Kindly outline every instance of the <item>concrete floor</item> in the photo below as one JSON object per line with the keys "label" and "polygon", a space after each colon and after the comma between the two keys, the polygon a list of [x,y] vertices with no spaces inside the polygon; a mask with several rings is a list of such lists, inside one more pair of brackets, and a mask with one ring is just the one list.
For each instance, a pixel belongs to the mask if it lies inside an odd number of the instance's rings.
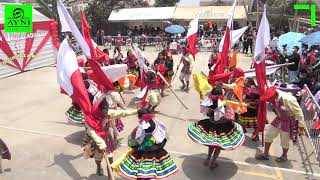
{"label": "concrete floor", "polygon": [[[71,102],[68,97],[59,93],[59,87],[57,83],[55,67],[45,67],[0,80],[0,92],[2,96],[0,106],[0,136],[8,145],[12,154],[12,161],[3,160],[4,173],[0,174],[0,180],[95,180],[106,179],[105,175],[101,178],[95,175],[95,164],[93,160],[87,160],[82,157],[82,150],[80,146],[84,132],[83,127],[68,123],[64,114]],[[247,138],[244,144],[238,151],[223,151],[219,159],[219,167],[214,170],[210,170],[202,165],[206,156],[207,148],[193,142],[187,135],[187,127],[192,121],[199,120],[204,117],[199,113],[199,96],[193,89],[188,93],[178,91],[180,85],[177,77],[172,86],[190,109],[186,110],[175,98],[171,92],[167,91],[159,108],[158,118],[164,122],[167,127],[170,138],[166,146],[179,167],[180,171],[173,179],[182,180],[213,180],[225,180],[229,179],[240,180],[257,179],[261,180],[276,179],[282,180],[287,179],[320,179],[320,174],[319,162],[315,160],[314,153],[307,160],[307,156],[312,152],[308,139],[304,137],[298,145],[290,147],[288,162],[279,164],[275,162],[273,157],[269,162],[259,162],[254,159],[255,155],[262,152],[263,148],[259,142],[254,143],[250,141],[251,133],[247,133]],[[113,156],[118,157],[127,149],[127,136],[137,124],[137,116],[124,118],[125,129],[121,134],[121,141],[122,145]],[[207,72],[207,61],[210,53],[202,52],[197,55],[195,70]],[[247,68],[251,63],[250,58],[239,53],[238,63],[240,67]],[[133,100],[134,92],[124,92],[126,103],[131,108],[135,108]],[[281,154],[278,138],[271,149],[271,155],[275,157]],[[146,54],[151,60],[155,59],[157,52],[152,49],[147,49]],[[174,56],[175,64],[180,60],[180,56]],[[268,117],[272,120],[273,114],[269,112]],[[306,172],[314,172],[313,176]],[[305,146],[307,150],[303,150]]]}

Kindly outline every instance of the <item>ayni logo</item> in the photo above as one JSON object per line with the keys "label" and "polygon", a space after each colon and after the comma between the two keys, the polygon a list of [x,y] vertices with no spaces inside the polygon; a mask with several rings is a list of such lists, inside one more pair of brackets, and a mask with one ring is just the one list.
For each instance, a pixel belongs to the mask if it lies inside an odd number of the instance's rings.
{"label": "ayni logo", "polygon": [[32,32],[32,5],[5,5],[4,9],[5,14],[4,29],[5,32]]}

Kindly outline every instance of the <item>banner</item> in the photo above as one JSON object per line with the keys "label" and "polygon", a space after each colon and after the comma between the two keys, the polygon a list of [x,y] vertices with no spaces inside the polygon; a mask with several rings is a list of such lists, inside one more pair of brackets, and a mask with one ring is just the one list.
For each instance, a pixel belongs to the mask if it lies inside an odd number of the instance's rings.
{"label": "banner", "polygon": [[[231,32],[232,37],[231,40],[231,48],[232,48],[244,33],[247,30],[248,26],[242,28],[241,29],[233,30]],[[222,42],[219,45],[219,52],[222,52],[223,44],[225,36],[223,36],[223,37],[220,42]]]}

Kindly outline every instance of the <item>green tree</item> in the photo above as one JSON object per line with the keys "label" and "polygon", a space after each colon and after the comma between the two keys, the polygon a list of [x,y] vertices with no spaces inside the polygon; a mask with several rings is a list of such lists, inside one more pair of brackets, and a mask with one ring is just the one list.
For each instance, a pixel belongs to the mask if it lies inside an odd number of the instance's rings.
{"label": "green tree", "polygon": [[39,4],[40,8],[36,9],[46,16],[50,18],[56,19],[56,20],[58,19],[57,4],[57,0],[37,0],[35,1]]}
{"label": "green tree", "polygon": [[163,7],[174,6],[181,0],[155,0],[155,6],[158,7]]}

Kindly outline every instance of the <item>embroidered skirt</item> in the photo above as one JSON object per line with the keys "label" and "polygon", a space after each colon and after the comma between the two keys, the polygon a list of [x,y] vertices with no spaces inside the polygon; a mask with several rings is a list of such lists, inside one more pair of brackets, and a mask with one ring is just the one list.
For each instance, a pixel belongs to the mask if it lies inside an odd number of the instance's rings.
{"label": "embroidered skirt", "polygon": [[84,116],[82,111],[81,110],[79,111],[74,108],[74,106],[72,106],[65,112],[67,113],[65,113],[69,121],[75,123],[80,124],[84,124]]}
{"label": "embroidered skirt", "polygon": [[227,121],[222,123],[212,123],[209,119],[205,119],[203,120],[199,120],[201,121],[191,123],[188,128],[188,134],[191,139],[196,142],[204,145],[211,146],[222,149],[223,150],[233,150],[239,148],[243,143],[245,139],[245,136],[241,126],[237,123],[231,121]]}
{"label": "embroidered skirt", "polygon": [[256,128],[257,126],[257,109],[253,109],[249,108],[248,109],[246,113],[240,114],[238,122],[240,124],[244,127],[247,128]]}
{"label": "embroidered skirt", "polygon": [[143,151],[135,150],[126,157],[122,162],[116,170],[118,174],[126,179],[139,179],[137,178],[146,179],[165,179],[173,176],[178,170],[177,166],[166,150],[162,148],[152,151]]}

